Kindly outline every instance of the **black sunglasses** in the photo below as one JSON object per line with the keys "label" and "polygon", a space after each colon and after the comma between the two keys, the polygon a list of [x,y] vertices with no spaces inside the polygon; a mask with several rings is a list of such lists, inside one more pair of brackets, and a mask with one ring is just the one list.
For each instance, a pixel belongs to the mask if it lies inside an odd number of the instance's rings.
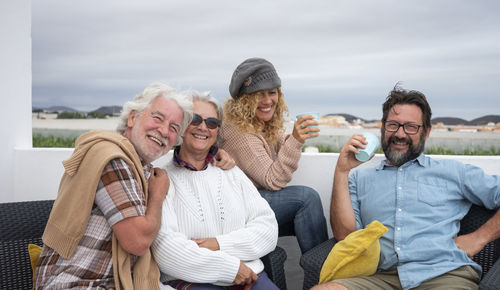
{"label": "black sunglasses", "polygon": [[215,129],[219,127],[220,125],[220,121],[216,118],[209,118],[203,119],[200,115],[196,114],[193,115],[193,121],[192,119],[191,125],[198,126],[204,121],[208,129]]}

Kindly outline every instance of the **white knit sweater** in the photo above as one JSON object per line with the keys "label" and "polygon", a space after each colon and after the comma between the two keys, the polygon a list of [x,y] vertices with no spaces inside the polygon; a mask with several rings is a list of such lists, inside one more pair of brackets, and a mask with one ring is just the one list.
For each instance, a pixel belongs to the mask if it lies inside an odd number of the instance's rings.
{"label": "white knit sweater", "polygon": [[[161,281],[177,279],[198,283],[208,283],[227,286],[232,285],[238,271],[241,260],[257,274],[263,271],[264,267],[259,258],[275,249],[278,236],[278,226],[273,212],[269,205],[260,195],[253,184],[238,167],[225,171],[210,165],[204,171],[192,171],[175,166],[170,161],[167,166],[167,171],[171,181],[168,194],[163,205],[161,228],[152,246],[154,256],[162,273]],[[216,238],[220,247],[219,252],[199,247],[192,239]]]}

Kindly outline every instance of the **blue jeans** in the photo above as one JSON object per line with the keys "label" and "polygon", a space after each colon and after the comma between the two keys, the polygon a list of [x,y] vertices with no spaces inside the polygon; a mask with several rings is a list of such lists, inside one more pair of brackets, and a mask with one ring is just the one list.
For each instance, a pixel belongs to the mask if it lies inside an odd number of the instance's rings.
{"label": "blue jeans", "polygon": [[279,236],[286,236],[295,235],[302,253],[306,252],[317,245],[328,239],[327,229],[321,201],[319,195],[314,189],[304,186],[289,186],[277,191],[259,190],[262,197],[269,203],[275,214],[279,228]]}

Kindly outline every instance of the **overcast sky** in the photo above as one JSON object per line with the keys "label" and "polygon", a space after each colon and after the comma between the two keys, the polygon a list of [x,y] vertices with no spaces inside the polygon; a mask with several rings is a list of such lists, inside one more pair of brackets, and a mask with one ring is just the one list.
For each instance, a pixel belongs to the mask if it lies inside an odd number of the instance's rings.
{"label": "overcast sky", "polygon": [[122,105],[153,81],[163,81],[179,89],[194,89],[212,92],[221,102],[229,97],[228,86],[233,70],[246,58],[258,56],[271,60],[280,75],[285,98],[292,115],[302,111],[318,111],[322,114],[333,113],[347,113],[369,119],[380,119],[381,105],[390,91],[399,80],[404,88],[418,90],[425,93],[433,109],[433,117],[453,116],[469,120],[488,114],[500,114],[500,15],[500,2],[453,0],[415,1],[384,0],[372,1],[294,1],[222,1],[82,0],[33,0],[32,4],[33,76],[33,107],[63,105],[82,110],[90,110],[109,105]]}

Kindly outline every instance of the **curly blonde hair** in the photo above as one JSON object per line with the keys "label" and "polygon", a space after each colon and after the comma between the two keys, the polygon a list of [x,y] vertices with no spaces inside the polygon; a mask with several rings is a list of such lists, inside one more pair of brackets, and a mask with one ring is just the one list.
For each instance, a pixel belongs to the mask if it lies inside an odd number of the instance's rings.
{"label": "curly blonde hair", "polygon": [[265,122],[256,117],[256,112],[259,100],[262,96],[262,91],[249,94],[244,94],[236,99],[231,98],[226,101],[224,105],[223,121],[237,126],[241,130],[246,133],[251,133],[258,134],[263,133],[265,140],[271,145],[275,147],[279,141],[279,137],[284,131],[284,114],[288,115],[288,109],[284,101],[284,97],[281,88],[277,88],[278,92],[278,100],[275,111],[271,120]]}

